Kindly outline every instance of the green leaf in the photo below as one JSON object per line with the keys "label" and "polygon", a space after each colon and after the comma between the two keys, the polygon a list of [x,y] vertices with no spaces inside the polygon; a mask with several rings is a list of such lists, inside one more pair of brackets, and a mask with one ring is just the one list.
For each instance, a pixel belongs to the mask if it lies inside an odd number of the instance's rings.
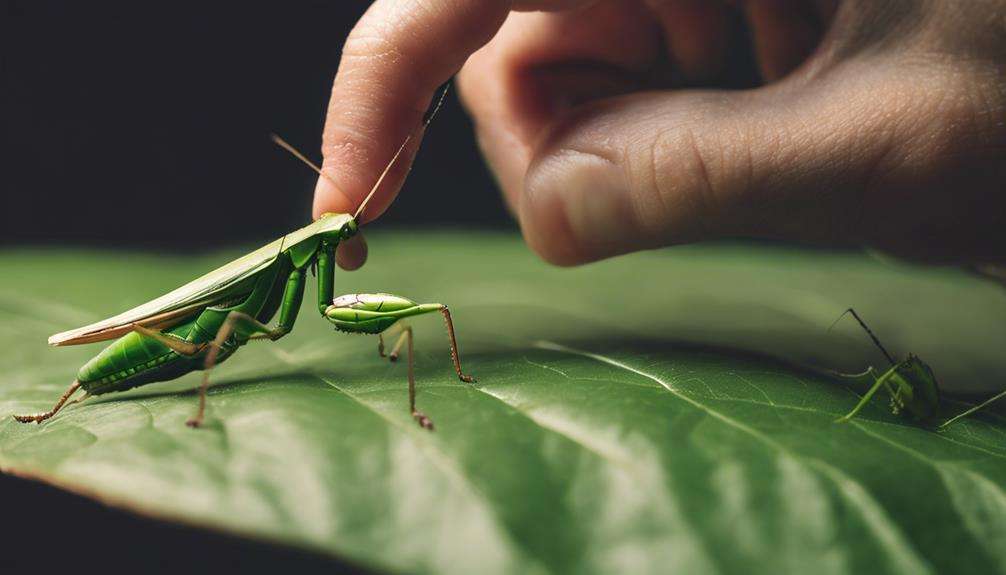
{"label": "green leaf", "polygon": [[[76,251],[20,250],[0,254],[0,356],[6,369],[0,388],[0,467],[146,514],[308,548],[388,571],[461,573],[722,572],[912,573],[940,571],[1006,572],[1006,417],[986,411],[939,434],[894,417],[878,399],[850,424],[832,423],[856,403],[858,390],[811,367],[856,371],[884,360],[850,319],[826,329],[847,307],[854,306],[894,354],[916,353],[933,367],[944,390],[984,394],[1003,387],[1006,290],[954,269],[924,269],[859,255],[731,245],[687,247],[635,255],[566,271],[540,264],[514,236],[469,233],[375,234],[367,267],[337,276],[338,293],[381,291],[452,305],[465,367],[480,379],[476,385],[461,384],[453,375],[442,325],[436,317],[415,320],[419,405],[437,424],[433,434],[418,427],[408,414],[404,367],[378,358],[374,339],[334,333],[308,302],[293,334],[276,343],[252,343],[215,372],[206,428],[192,431],[183,424],[195,407],[198,376],[91,399],[41,426],[17,424],[6,414],[47,409],[99,346],[48,349],[45,336],[121,311],[172,288],[235,255],[194,258]],[[947,416],[967,404],[947,401]]]}

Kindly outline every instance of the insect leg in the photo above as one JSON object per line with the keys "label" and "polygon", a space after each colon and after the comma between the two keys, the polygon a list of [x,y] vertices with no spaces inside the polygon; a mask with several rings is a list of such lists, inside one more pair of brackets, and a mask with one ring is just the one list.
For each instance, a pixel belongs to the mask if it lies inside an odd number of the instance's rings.
{"label": "insect leg", "polygon": [[412,329],[411,326],[404,325],[400,328],[402,332],[396,341],[396,342],[388,356],[388,359],[393,362],[397,361],[400,354],[400,350],[405,342],[406,337],[411,338]]}
{"label": "insect leg", "polygon": [[944,429],[956,421],[980,410],[992,403],[1006,396],[1006,389],[1004,391],[965,411],[949,419],[938,427],[939,431]]}
{"label": "insect leg", "polygon": [[415,388],[413,346],[413,332],[411,326],[404,326],[402,335],[400,336],[391,355],[397,357],[398,348],[402,345],[403,340],[407,343],[408,385],[410,408],[413,417],[421,427],[432,431],[434,428],[433,422],[424,414],[415,407],[415,399],[416,393]]}
{"label": "insect leg", "polygon": [[156,330],[134,323],[131,327],[135,331],[147,337],[154,339],[179,354],[185,356],[195,356],[202,352],[205,348],[207,344],[197,344],[185,341],[179,338],[170,336]]}
{"label": "insect leg", "polygon": [[205,360],[203,377],[199,393],[199,406],[196,414],[185,423],[191,427],[198,427],[203,423],[206,400],[206,394],[209,384],[209,378],[210,372],[216,364],[220,352],[224,344],[231,336],[238,327],[243,327],[252,334],[248,339],[260,339],[264,338],[277,339],[289,331],[283,326],[271,329],[247,314],[233,310],[227,316],[217,333],[216,337],[209,345],[209,350],[206,355]]}
{"label": "insect leg", "polygon": [[[855,381],[858,384],[862,384],[866,386],[874,384],[879,376],[872,366],[867,368],[864,372],[858,373],[845,373],[834,371],[828,371],[834,376]],[[889,379],[884,382],[884,389],[893,396],[897,390],[891,385]]]}
{"label": "insect leg", "polygon": [[200,387],[199,406],[197,413],[185,423],[191,427],[198,427],[203,422],[206,399],[206,393],[209,383],[209,375],[216,362],[223,345],[238,328],[242,328],[248,339],[269,339],[274,341],[284,336],[292,330],[300,308],[304,292],[306,270],[294,269],[288,278],[281,305],[280,318],[277,327],[270,328],[250,315],[237,311],[231,311],[222,324],[205,357],[203,380]]}
{"label": "insect leg", "polygon": [[845,422],[851,419],[868,403],[877,390],[884,386],[890,377],[895,373],[897,366],[893,366],[881,375],[861,399],[859,403],[846,415],[837,419],[836,422]]}
{"label": "insect leg", "polygon": [[29,415],[14,415],[14,418],[21,423],[27,423],[31,422],[40,423],[54,416],[64,405],[72,394],[78,390],[81,384],[75,380],[63,394],[51,410],[44,413]]}
{"label": "insect leg", "polygon": [[442,305],[440,310],[445,320],[450,343],[450,349],[454,365],[457,375],[461,381],[468,383],[475,383],[476,381],[474,377],[464,374],[461,367],[457,346],[455,332],[451,316],[449,311],[446,305]]}
{"label": "insect leg", "polygon": [[[384,332],[378,334],[378,352],[380,357],[384,358],[389,356],[385,353],[384,333],[388,333],[390,335],[398,331],[401,331],[402,327],[400,324],[395,324]],[[393,361],[397,360],[397,354],[395,354],[395,357],[389,358]],[[398,345],[394,346],[397,350]]]}
{"label": "insect leg", "polygon": [[870,376],[870,381],[875,381],[878,376],[877,375],[874,367],[870,366],[865,371],[858,373],[847,373],[828,370],[832,375],[846,379],[859,380]]}
{"label": "insect leg", "polygon": [[64,407],[68,407],[85,401],[91,397],[91,395],[89,392],[85,392],[85,394],[67,403]]}

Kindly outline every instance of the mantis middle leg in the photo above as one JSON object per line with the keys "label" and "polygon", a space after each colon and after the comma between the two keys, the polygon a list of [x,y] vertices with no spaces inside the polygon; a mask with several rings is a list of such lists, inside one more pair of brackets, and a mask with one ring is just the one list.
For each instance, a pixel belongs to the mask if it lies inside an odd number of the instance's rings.
{"label": "mantis middle leg", "polygon": [[209,349],[205,356],[204,371],[199,393],[199,406],[196,414],[185,423],[191,427],[199,427],[205,418],[206,394],[209,384],[210,372],[216,364],[223,346],[235,332],[243,334],[245,341],[261,339],[278,340],[292,330],[303,298],[305,271],[301,269],[295,269],[289,276],[281,305],[280,318],[277,327],[271,328],[247,313],[235,310],[227,315],[213,341],[209,343]]}

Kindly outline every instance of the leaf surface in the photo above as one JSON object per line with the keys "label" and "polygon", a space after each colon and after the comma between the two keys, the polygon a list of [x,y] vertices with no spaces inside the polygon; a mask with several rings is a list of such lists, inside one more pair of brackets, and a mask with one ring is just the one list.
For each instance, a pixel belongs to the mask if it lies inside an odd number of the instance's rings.
{"label": "leaf surface", "polygon": [[[884,360],[851,320],[826,329],[849,306],[855,307],[896,356],[914,352],[932,365],[944,390],[983,395],[1006,385],[1006,290],[956,270],[920,268],[858,255],[732,245],[689,247],[639,254],[567,271],[541,265],[514,236],[449,232],[374,235],[367,267],[337,276],[338,293],[385,291],[452,306],[465,368],[480,380],[468,386],[454,378],[442,325],[435,316],[415,320],[419,407],[436,422],[436,433],[422,431],[408,414],[404,366],[379,359],[374,338],[338,335],[316,314],[310,292],[294,333],[276,343],[253,343],[215,371],[206,428],[192,431],[183,424],[195,407],[198,376],[95,398],[40,426],[17,424],[7,414],[47,409],[99,346],[53,349],[44,344],[48,334],[108,316],[165,292],[235,256],[175,257],[99,252],[20,250],[0,254],[0,357],[7,369],[0,391],[0,467],[153,516],[308,548],[391,572],[493,573],[728,572],[910,573],[937,572],[1006,572],[1006,419],[999,408],[936,434],[888,414],[884,400],[876,400],[851,424],[832,423],[855,404],[861,390],[820,370],[859,371]],[[967,404],[951,398],[943,406],[948,416]]]}

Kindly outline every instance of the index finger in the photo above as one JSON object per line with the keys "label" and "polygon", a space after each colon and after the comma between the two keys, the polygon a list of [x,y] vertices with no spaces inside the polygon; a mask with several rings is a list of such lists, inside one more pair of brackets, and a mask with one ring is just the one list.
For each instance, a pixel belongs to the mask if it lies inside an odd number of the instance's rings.
{"label": "index finger", "polygon": [[[437,88],[457,73],[469,56],[490,40],[502,25],[511,9],[562,8],[595,0],[376,0],[351,32],[344,46],[328,109],[322,144],[323,170],[329,178],[319,178],[315,193],[314,212],[316,216],[326,212],[354,213],[402,143],[417,127]],[[372,220],[385,210],[400,188],[420,139],[416,136],[409,144],[364,210],[363,221]]]}

